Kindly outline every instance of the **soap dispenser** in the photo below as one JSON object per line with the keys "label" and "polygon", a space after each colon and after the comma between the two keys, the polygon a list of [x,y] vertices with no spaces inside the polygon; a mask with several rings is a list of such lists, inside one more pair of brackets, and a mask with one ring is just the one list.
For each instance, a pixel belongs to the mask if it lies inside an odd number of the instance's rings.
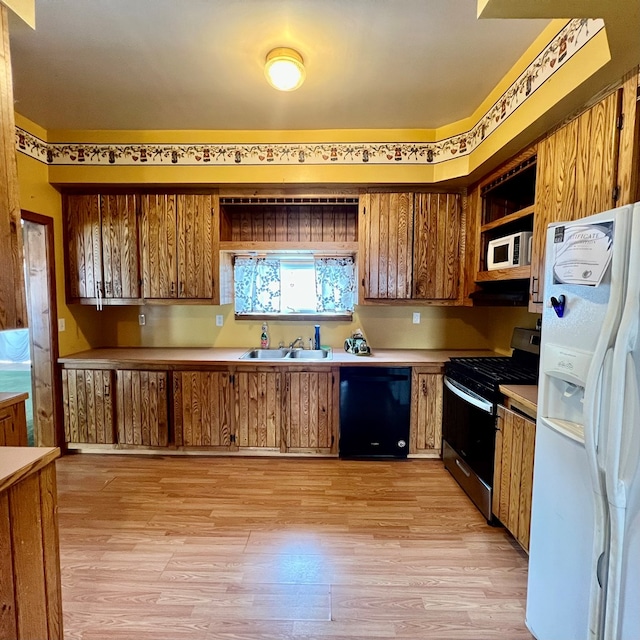
{"label": "soap dispenser", "polygon": [[269,346],[269,342],[268,327],[265,321],[262,326],[260,341],[260,345],[261,349],[267,349]]}
{"label": "soap dispenser", "polygon": [[320,341],[320,325],[314,325],[315,332],[314,343],[314,349],[316,350],[320,350],[321,346]]}

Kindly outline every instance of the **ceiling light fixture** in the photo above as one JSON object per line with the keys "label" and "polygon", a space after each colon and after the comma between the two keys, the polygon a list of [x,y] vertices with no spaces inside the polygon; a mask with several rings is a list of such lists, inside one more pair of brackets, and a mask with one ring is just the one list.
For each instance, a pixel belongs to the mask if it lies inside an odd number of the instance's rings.
{"label": "ceiling light fixture", "polygon": [[272,50],[266,55],[265,71],[265,75],[269,83],[275,88],[281,91],[292,91],[300,87],[304,81],[305,77],[305,70],[302,56],[296,51],[292,49],[284,47],[280,47]]}

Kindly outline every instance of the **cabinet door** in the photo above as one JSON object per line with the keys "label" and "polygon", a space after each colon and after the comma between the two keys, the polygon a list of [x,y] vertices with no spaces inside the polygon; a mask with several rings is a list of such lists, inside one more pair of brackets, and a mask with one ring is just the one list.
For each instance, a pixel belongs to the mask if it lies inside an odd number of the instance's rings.
{"label": "cabinet door", "polygon": [[168,423],[167,372],[161,371],[144,371],[116,370],[117,398],[116,416],[118,439],[118,444],[153,446],[168,446]]}
{"label": "cabinet door", "polygon": [[279,448],[281,441],[281,429],[282,425],[281,412],[281,375],[279,371],[261,369],[249,371],[237,371],[234,376],[235,396],[235,427],[238,447],[267,448]]}
{"label": "cabinet door", "polygon": [[219,224],[215,215],[215,202],[218,198],[212,195],[190,194],[177,195],[178,227],[177,231],[178,245],[177,275],[178,283],[178,298],[187,299],[214,299],[214,257],[218,252],[214,250],[214,231],[213,226]]}
{"label": "cabinet door", "polygon": [[72,443],[83,443],[110,444],[115,442],[113,387],[113,372],[108,370],[62,369],[62,381],[65,436],[66,441]]}
{"label": "cabinet door", "polygon": [[613,198],[616,176],[617,151],[619,138],[616,123],[619,112],[618,93],[611,95],[538,144],[536,187],[536,200],[532,249],[530,299],[529,311],[541,313],[544,299],[545,247],[547,225],[552,222],[575,220],[610,209],[616,204]]}
{"label": "cabinet door", "polygon": [[410,299],[412,294],[414,194],[410,193],[374,193],[363,196],[362,217],[362,245],[364,249],[361,265],[361,273],[364,297],[372,299]]}
{"label": "cabinet door", "polygon": [[65,195],[63,200],[64,204],[64,215],[66,246],[66,287],[68,299],[97,298],[98,292],[102,290],[102,268],[100,214],[100,196],[96,194],[90,195]]}
{"label": "cabinet door", "polygon": [[285,377],[284,420],[284,450],[308,453],[337,453],[337,440],[336,436],[338,419],[337,412],[339,404],[338,387],[335,383],[337,371],[315,371],[308,372],[286,372]]}
{"label": "cabinet door", "polygon": [[458,298],[460,274],[460,245],[462,222],[461,197],[456,194],[425,194],[415,195],[413,266],[413,298],[428,300],[454,300]]}
{"label": "cabinet door", "polygon": [[143,293],[144,298],[164,299],[177,297],[177,246],[176,239],[177,217],[177,196],[170,194],[145,194],[140,197],[141,215],[141,242]]}
{"label": "cabinet door", "polygon": [[498,430],[496,434],[496,451],[494,467],[494,485],[492,511],[502,522],[524,549],[528,551],[529,541],[534,452],[535,444],[535,422],[502,406],[498,406]]}
{"label": "cabinet door", "polygon": [[28,446],[27,435],[27,428],[25,406],[24,400],[0,409],[0,446]]}
{"label": "cabinet door", "polygon": [[174,411],[175,445],[179,446],[192,447],[206,447],[230,450],[232,430],[231,417],[230,375],[228,371],[189,371],[173,373],[174,389],[173,403]]}
{"label": "cabinet door", "polygon": [[118,195],[104,195],[100,197],[100,207],[102,250],[102,261],[104,277],[104,298],[109,299],[135,299],[140,298],[140,283],[138,247],[138,232],[136,204],[136,197],[131,194],[120,194]]}
{"label": "cabinet door", "polygon": [[442,437],[443,375],[438,372],[434,372],[420,368],[414,368],[412,372],[412,397],[410,443],[410,453],[429,453],[441,456]]}

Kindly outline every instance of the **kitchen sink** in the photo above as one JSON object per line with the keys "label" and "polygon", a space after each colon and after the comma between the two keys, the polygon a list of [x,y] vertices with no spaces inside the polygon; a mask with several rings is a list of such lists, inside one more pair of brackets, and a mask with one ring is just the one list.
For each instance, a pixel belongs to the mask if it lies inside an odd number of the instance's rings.
{"label": "kitchen sink", "polygon": [[307,350],[298,349],[294,350],[291,350],[287,357],[289,359],[301,359],[312,360],[331,359],[331,351],[326,349],[312,350]]}
{"label": "kitchen sink", "polygon": [[285,358],[290,353],[290,349],[285,348],[271,349],[262,349],[256,348],[248,351],[239,358],[242,359],[251,359],[272,360]]}
{"label": "kitchen sink", "polygon": [[308,350],[283,348],[273,349],[264,349],[254,348],[243,354],[240,359],[278,360],[287,359],[321,360],[332,359],[332,354],[331,349]]}

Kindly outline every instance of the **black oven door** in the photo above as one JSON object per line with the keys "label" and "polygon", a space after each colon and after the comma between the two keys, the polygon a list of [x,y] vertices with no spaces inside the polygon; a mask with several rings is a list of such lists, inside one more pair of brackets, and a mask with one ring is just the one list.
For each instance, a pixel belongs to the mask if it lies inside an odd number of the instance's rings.
{"label": "black oven door", "polygon": [[483,398],[445,375],[444,382],[443,409],[443,459],[446,467],[466,492],[487,519],[491,520],[491,499],[492,493],[496,423],[493,403]]}

